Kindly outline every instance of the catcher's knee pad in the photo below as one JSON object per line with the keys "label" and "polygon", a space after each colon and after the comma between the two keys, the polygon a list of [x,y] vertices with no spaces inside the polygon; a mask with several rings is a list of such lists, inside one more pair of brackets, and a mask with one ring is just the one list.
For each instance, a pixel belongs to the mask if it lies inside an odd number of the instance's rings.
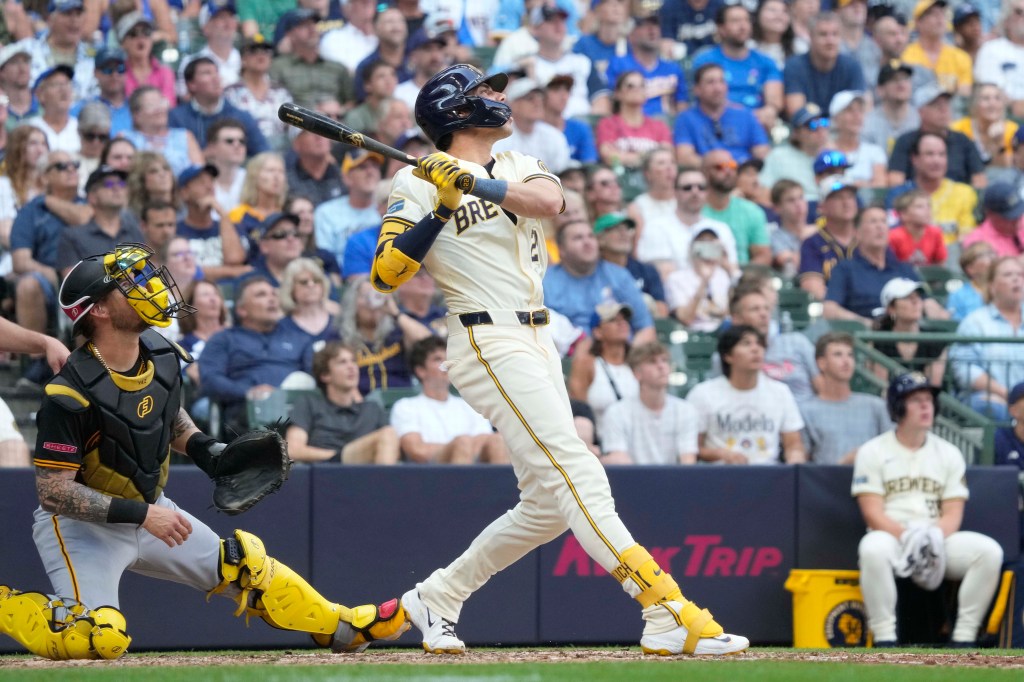
{"label": "catcher's knee pad", "polygon": [[71,599],[53,599],[39,592],[20,592],[0,585],[0,631],[10,636],[36,655],[53,660],[86,659],[117,659],[126,652],[131,639],[126,632],[126,622],[122,614],[115,608],[107,606],[91,610]]}
{"label": "catcher's knee pad", "polygon": [[253,534],[236,529],[234,537],[223,539],[221,546],[221,570],[222,581],[211,593],[219,593],[232,584],[241,591],[236,598],[239,606],[234,615],[258,616],[275,628],[308,632],[312,634],[333,635],[341,619],[350,620],[349,609],[326,600],[301,577],[286,565],[267,555],[262,541]]}

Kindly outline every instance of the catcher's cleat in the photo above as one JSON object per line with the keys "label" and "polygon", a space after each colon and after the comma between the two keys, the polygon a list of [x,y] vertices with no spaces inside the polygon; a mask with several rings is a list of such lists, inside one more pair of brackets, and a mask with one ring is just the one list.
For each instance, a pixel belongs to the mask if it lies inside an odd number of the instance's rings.
{"label": "catcher's cleat", "polygon": [[379,605],[369,604],[351,608],[352,622],[340,621],[336,632],[329,638],[323,635],[313,635],[314,642],[325,647],[329,646],[334,653],[358,653],[364,651],[372,642],[381,640],[390,641],[398,639],[403,633],[411,628],[404,609],[398,599],[392,599]]}
{"label": "catcher's cleat", "polygon": [[455,632],[455,623],[432,612],[421,599],[417,591],[414,589],[404,594],[401,601],[406,613],[407,618],[420,630],[423,636],[422,646],[426,652],[433,654],[450,654],[455,655],[464,654],[466,650],[465,643],[459,639]]}
{"label": "catcher's cleat", "polygon": [[[709,611],[699,609],[691,602],[681,603],[670,599],[659,604],[653,608],[666,610],[672,614],[677,626],[664,632],[644,634],[640,642],[643,653],[663,656],[686,655],[699,655],[716,656],[741,653],[749,647],[749,639],[738,635],[726,634],[721,627],[713,619]],[[649,621],[648,630],[652,626]]]}

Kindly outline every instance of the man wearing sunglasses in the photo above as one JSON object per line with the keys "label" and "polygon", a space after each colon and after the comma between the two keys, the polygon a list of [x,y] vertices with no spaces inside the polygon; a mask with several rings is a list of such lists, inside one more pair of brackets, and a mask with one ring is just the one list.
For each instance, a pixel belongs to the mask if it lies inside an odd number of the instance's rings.
{"label": "man wearing sunglasses", "polygon": [[123,131],[131,129],[132,125],[130,110],[126,93],[125,76],[126,71],[125,54],[119,47],[103,47],[97,53],[95,59],[95,79],[98,86],[98,94],[92,97],[79,100],[71,109],[71,115],[78,116],[84,105],[94,101],[104,104],[110,111],[111,120],[110,135],[115,136]]}

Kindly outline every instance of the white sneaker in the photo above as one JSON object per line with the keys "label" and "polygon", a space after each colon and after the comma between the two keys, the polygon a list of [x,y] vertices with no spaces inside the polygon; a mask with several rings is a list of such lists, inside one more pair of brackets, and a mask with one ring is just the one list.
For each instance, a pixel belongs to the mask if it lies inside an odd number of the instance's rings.
{"label": "white sneaker", "polygon": [[[640,643],[643,653],[664,656],[682,655],[688,632],[686,626],[680,626],[671,631],[654,635],[644,635]],[[741,653],[749,647],[749,640],[745,637],[725,633],[715,637],[705,637],[699,639],[692,655],[704,655],[715,656]]]}
{"label": "white sneaker", "polygon": [[402,596],[401,601],[407,617],[421,632],[423,636],[422,646],[426,652],[434,654],[464,654],[466,650],[465,643],[459,639],[455,632],[455,623],[431,612],[421,599],[416,589],[412,589]]}
{"label": "white sneaker", "polygon": [[[645,609],[644,616],[648,623],[640,642],[643,653],[663,656],[686,655],[705,655],[716,656],[740,653],[749,647],[749,640],[741,636],[724,633],[720,625],[715,622],[708,610],[701,610],[691,602],[666,601],[651,609]],[[700,628],[705,636],[692,636],[685,625],[679,624],[685,619],[693,628]],[[661,632],[651,633],[647,630],[656,630]]]}

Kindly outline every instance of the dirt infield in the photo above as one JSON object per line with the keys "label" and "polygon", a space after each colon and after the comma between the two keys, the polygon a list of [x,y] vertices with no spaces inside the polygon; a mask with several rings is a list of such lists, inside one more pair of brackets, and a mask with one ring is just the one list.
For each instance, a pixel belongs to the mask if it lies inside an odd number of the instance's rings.
{"label": "dirt infield", "polygon": [[[388,650],[369,652],[359,655],[337,655],[304,650],[290,650],[270,652],[204,653],[154,653],[130,654],[117,662],[91,661],[51,661],[25,656],[0,656],[0,670],[42,670],[97,666],[142,667],[175,667],[257,665],[277,666],[371,664],[441,665],[527,663],[686,661],[698,659],[664,658],[645,656],[636,648],[613,649],[560,648],[556,649],[488,649],[470,652],[463,656],[431,656],[417,650]],[[726,664],[740,664],[744,661],[799,661],[828,663],[891,664],[926,666],[1014,669],[1024,669],[1024,656],[1003,652],[984,653],[978,652],[952,653],[945,650],[883,653],[861,650],[818,650],[756,649],[722,660]]]}

